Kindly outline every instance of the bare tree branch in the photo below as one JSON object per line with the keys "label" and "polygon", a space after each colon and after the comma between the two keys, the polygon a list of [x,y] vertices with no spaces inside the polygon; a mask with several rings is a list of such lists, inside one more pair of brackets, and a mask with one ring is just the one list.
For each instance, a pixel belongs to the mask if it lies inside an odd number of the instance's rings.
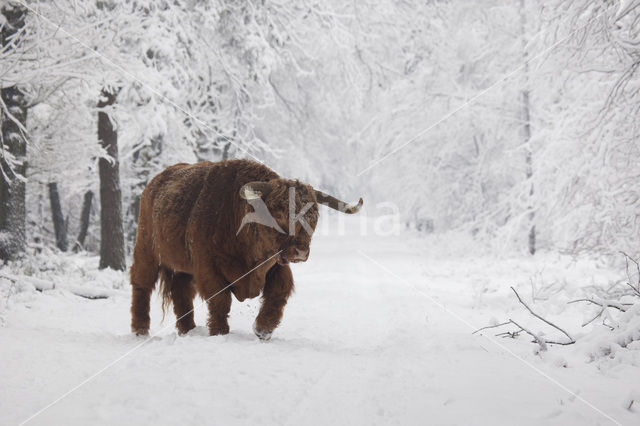
{"label": "bare tree branch", "polygon": [[566,304],[571,304],[579,302],[585,302],[597,305],[605,308],[609,307],[614,308],[622,312],[626,312],[627,307],[634,305],[631,303],[622,303],[603,299],[595,300],[591,298],[582,298],[580,299],[572,300]]}
{"label": "bare tree branch", "polygon": [[603,307],[596,316],[594,316],[591,320],[587,321],[582,324],[582,327],[584,327],[588,325],[600,317],[605,312],[606,308],[607,307]]}
{"label": "bare tree branch", "polygon": [[[563,333],[570,341],[570,343],[575,343],[575,340],[564,330],[558,326],[539,315],[534,312],[521,298],[517,292],[514,287],[510,287],[515,294],[521,304],[535,317],[539,319],[547,324]],[[561,343],[556,343],[557,344],[563,344]],[[524,332],[525,331],[523,327]],[[566,344],[568,343],[563,343]]]}
{"label": "bare tree branch", "polygon": [[509,321],[515,325],[520,328],[521,331],[523,331],[533,337],[536,344],[537,342],[539,346],[541,351],[546,351],[547,349],[546,340],[545,340],[539,336],[527,329],[522,326],[511,319]]}
{"label": "bare tree branch", "polygon": [[[624,251],[619,252],[625,256],[626,270],[626,274],[628,280],[626,284],[631,288],[636,296],[640,296],[640,263],[636,260],[632,258],[627,254]],[[636,267],[637,279],[635,285],[632,282],[631,277],[629,273],[629,261],[633,262]]]}
{"label": "bare tree branch", "polygon": [[495,328],[510,324],[510,320],[506,322],[494,325],[486,326],[478,329],[473,332],[472,334],[475,334],[483,330],[488,329]]}

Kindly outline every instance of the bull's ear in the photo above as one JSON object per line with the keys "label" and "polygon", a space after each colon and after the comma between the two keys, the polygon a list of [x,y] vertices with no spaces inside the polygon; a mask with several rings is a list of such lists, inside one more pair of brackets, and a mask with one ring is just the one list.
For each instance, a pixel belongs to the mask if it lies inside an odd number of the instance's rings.
{"label": "bull's ear", "polygon": [[240,197],[246,200],[252,200],[260,198],[265,197],[273,190],[273,186],[270,182],[254,181],[255,182],[250,182],[244,185],[240,188],[239,193]]}

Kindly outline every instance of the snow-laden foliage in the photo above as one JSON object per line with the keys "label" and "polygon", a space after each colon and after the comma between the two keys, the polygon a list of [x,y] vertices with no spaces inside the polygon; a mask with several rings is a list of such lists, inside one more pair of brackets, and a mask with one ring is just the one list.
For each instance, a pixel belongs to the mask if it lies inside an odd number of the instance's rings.
{"label": "snow-laden foliage", "polygon": [[580,342],[589,356],[589,360],[601,363],[614,364],[626,364],[640,366],[640,303],[637,303],[622,314],[613,327],[604,325],[599,325],[587,336]]}
{"label": "snow-laden foliage", "polygon": [[365,194],[368,208],[375,215],[377,202],[394,202],[405,223],[423,230],[462,230],[505,250],[526,250],[529,230],[535,225],[537,248],[570,251],[631,251],[638,242],[638,104],[638,47],[640,6],[637,1],[577,2],[530,0],[503,2],[492,0],[471,1],[245,2],[191,0],[186,2],[114,0],[93,2],[29,0],[26,25],[0,53],[2,86],[20,85],[30,100],[26,131],[29,139],[27,209],[31,235],[52,244],[44,186],[49,180],[58,182],[70,233],[75,233],[83,192],[97,188],[97,159],[104,156],[96,139],[96,105],[102,89],[118,91],[117,103],[107,111],[117,126],[125,228],[130,244],[135,234],[137,199],[147,181],[168,164],[239,157],[258,158],[287,176],[297,177],[349,199]]}

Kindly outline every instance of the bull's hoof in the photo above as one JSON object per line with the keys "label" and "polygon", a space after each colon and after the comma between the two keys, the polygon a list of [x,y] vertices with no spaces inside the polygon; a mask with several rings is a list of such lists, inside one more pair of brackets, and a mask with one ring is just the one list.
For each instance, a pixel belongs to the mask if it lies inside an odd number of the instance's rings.
{"label": "bull's hoof", "polygon": [[229,328],[228,326],[226,327],[211,327],[209,328],[209,332],[210,336],[222,335],[226,335],[229,334]]}
{"label": "bull's hoof", "polygon": [[138,328],[132,327],[132,332],[136,334],[136,336],[148,336],[149,332],[149,329],[147,328]]}
{"label": "bull's hoof", "polygon": [[274,330],[262,330],[258,329],[257,324],[255,321],[253,325],[253,330],[255,334],[260,340],[265,341],[269,341],[271,338],[273,331]]}
{"label": "bull's hoof", "polygon": [[178,335],[181,336],[187,335],[194,327],[190,328],[178,328],[177,331]]}
{"label": "bull's hoof", "polygon": [[131,331],[138,336],[146,336],[149,334],[150,322],[149,318],[141,317],[134,315],[131,322]]}
{"label": "bull's hoof", "polygon": [[184,335],[188,333],[188,332],[196,327],[192,319],[191,321],[183,322],[177,322],[176,326],[179,335]]}

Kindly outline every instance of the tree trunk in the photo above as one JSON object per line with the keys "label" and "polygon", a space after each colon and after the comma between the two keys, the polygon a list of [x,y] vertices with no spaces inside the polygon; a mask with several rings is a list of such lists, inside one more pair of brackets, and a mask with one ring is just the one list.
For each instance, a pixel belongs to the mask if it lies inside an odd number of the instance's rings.
{"label": "tree trunk", "polygon": [[56,182],[52,182],[48,184],[51,209],[56,241],[56,246],[62,251],[66,251],[68,247],[67,235],[64,218],[61,207],[59,193]]}
{"label": "tree trunk", "polygon": [[[7,109],[2,108],[0,118],[3,148],[0,159],[1,172],[0,181],[0,259],[4,261],[17,258],[24,251],[26,238],[25,197],[25,180],[27,164],[26,157],[26,140],[23,133],[27,115],[25,95],[17,86],[0,89],[0,95]],[[0,36],[2,48],[6,46],[11,42],[11,37],[24,27],[27,10],[18,4],[5,4],[0,10],[5,19]]]}
{"label": "tree trunk", "polygon": [[126,213],[126,229],[127,247],[133,247],[135,243],[136,233],[140,206],[141,194],[150,180],[157,171],[162,168],[159,160],[162,154],[164,143],[164,137],[162,133],[150,138],[149,144],[135,151],[132,156],[133,160],[133,169],[136,175],[130,187],[131,201]]}
{"label": "tree trunk", "polygon": [[90,190],[84,194],[84,198],[82,208],[80,220],[80,230],[73,249],[76,253],[83,249],[88,229],[90,217],[91,205],[93,197],[93,192]]}
{"label": "tree trunk", "polygon": [[536,237],[535,214],[533,203],[534,187],[532,180],[533,175],[532,152],[530,143],[531,137],[530,106],[529,77],[529,71],[526,32],[526,17],[525,0],[520,0],[520,17],[521,29],[522,51],[524,67],[524,79],[523,88],[521,92],[521,117],[523,125],[521,132],[525,149],[525,156],[526,178],[530,183],[529,196],[530,203],[528,207],[530,211],[528,218],[528,225],[529,229],[528,240],[528,251],[533,255],[536,251]]}
{"label": "tree trunk", "polygon": [[[119,162],[118,157],[117,134],[107,113],[103,111],[98,111],[98,139],[110,158],[100,158],[99,162],[101,218],[100,269],[108,267],[117,270],[125,270],[124,236],[123,231],[120,182],[119,181]],[[116,100],[116,94],[103,90],[97,108],[102,108],[113,105]]]}
{"label": "tree trunk", "polygon": [[231,144],[230,142],[227,142],[224,147],[222,158],[223,161],[225,161],[229,159],[229,152]]}

